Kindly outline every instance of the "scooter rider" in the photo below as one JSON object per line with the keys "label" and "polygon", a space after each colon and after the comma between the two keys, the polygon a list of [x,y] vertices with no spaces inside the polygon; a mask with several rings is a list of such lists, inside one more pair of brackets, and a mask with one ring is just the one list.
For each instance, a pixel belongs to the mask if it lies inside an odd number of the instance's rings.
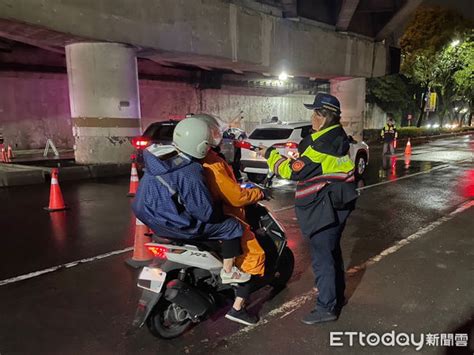
{"label": "scooter rider", "polygon": [[336,320],[340,309],[344,305],[345,274],[340,244],[340,240],[347,218],[355,206],[358,195],[354,181],[354,164],[348,155],[350,145],[348,138],[340,123],[340,104],[336,97],[323,93],[318,93],[313,104],[304,104],[307,108],[313,110],[312,125],[315,132],[303,139],[299,146],[299,158],[295,160],[284,158],[273,148],[261,147],[270,169],[283,178],[298,181],[296,191],[295,209],[299,224],[303,235],[310,240],[313,271],[316,278],[316,286],[319,290],[315,309],[301,320],[307,325]]}
{"label": "scooter rider", "polygon": [[208,127],[204,122],[191,117],[179,122],[175,129],[173,137],[173,146],[152,145],[144,151],[145,171],[132,206],[135,215],[158,235],[171,238],[188,239],[198,238],[222,241],[223,268],[221,272],[222,283],[240,283],[249,281],[251,275],[241,272],[234,264],[234,258],[242,254],[240,242],[243,230],[239,222],[233,218],[223,218],[214,210],[210,194],[204,180],[203,168],[199,161],[205,157],[210,148],[211,133]]}
{"label": "scooter rider", "polygon": [[[203,160],[204,174],[208,188],[209,186],[214,203],[222,207],[224,215],[236,218],[242,225],[244,232],[241,241],[241,245],[244,253],[236,259],[236,264],[242,271],[253,275],[260,276],[264,276],[265,253],[259,244],[246,219],[244,207],[255,203],[261,200],[265,197],[263,192],[258,188],[245,189],[240,186],[235,177],[231,166],[219,155],[219,149],[222,139],[222,131],[219,123],[213,116],[206,114],[200,114],[192,116],[206,123],[210,129],[212,133],[211,149]],[[255,324],[258,320],[256,316],[248,314],[244,306],[245,300],[249,297],[250,291],[250,283],[239,285],[236,290],[236,299],[233,306],[226,316],[229,319],[247,325]]]}

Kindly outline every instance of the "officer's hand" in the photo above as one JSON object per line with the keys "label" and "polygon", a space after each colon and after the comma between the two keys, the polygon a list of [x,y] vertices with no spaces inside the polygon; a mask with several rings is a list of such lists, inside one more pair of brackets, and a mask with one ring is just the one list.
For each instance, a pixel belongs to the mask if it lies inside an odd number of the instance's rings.
{"label": "officer's hand", "polygon": [[258,154],[262,156],[263,157],[265,157],[267,151],[269,147],[265,146],[261,144],[260,144],[258,148]]}

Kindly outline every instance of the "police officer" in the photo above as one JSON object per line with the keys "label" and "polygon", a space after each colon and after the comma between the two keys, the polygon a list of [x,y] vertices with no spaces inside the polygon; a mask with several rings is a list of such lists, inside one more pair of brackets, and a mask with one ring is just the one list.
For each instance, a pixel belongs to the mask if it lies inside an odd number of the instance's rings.
{"label": "police officer", "polygon": [[305,104],[306,108],[313,110],[312,125],[314,132],[303,139],[299,146],[299,158],[291,159],[282,156],[273,148],[261,147],[270,169],[282,178],[297,181],[295,208],[302,234],[310,240],[313,271],[316,277],[315,285],[319,291],[315,309],[301,320],[307,325],[336,320],[339,312],[344,303],[345,275],[340,243],[341,236],[347,219],[354,207],[358,195],[354,181],[354,165],[349,156],[349,140],[340,123],[341,113],[339,100],[335,97],[324,93],[317,93],[313,104]]}
{"label": "police officer", "polygon": [[386,125],[382,128],[381,133],[381,137],[384,143],[383,146],[383,155],[387,154],[388,150],[390,150],[390,154],[393,155],[395,154],[394,147],[394,143],[398,135],[398,133],[395,126],[395,122],[393,118],[393,115],[389,113],[388,115],[387,113],[387,121]]}

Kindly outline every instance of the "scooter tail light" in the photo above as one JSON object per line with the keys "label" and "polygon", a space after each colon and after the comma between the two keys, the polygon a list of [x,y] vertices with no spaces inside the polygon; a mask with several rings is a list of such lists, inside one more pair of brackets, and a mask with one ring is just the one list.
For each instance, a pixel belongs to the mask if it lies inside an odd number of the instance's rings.
{"label": "scooter tail light", "polygon": [[147,248],[154,256],[155,257],[163,259],[166,259],[166,254],[168,251],[168,249],[166,247],[153,245],[146,245]]}
{"label": "scooter tail light", "polygon": [[294,142],[287,142],[285,145],[286,148],[291,149],[297,149],[298,147],[298,143]]}

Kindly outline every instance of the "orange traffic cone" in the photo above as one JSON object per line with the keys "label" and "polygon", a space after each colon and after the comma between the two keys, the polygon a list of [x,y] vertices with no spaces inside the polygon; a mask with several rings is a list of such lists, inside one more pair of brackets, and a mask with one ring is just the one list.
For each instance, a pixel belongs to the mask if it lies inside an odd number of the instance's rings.
{"label": "orange traffic cone", "polygon": [[130,184],[129,191],[127,195],[127,196],[131,197],[135,196],[136,193],[139,185],[139,180],[136,165],[136,163],[132,163],[131,171]]}
{"label": "orange traffic cone", "polygon": [[7,152],[5,150],[4,146],[2,145],[0,153],[0,161],[3,162],[8,162]]}
{"label": "orange traffic cone", "polygon": [[12,162],[11,161],[11,159],[15,158],[14,157],[13,151],[10,145],[8,145],[7,154],[8,161]]}
{"label": "orange traffic cone", "polygon": [[65,206],[58,180],[58,169],[54,167],[51,171],[51,179],[50,198],[49,205],[50,206],[43,208],[49,212],[61,211],[69,208]]}
{"label": "orange traffic cone", "polygon": [[407,155],[411,155],[412,151],[411,147],[410,138],[409,138],[406,145],[405,152],[404,154]]}
{"label": "orange traffic cone", "polygon": [[153,254],[146,248],[145,244],[151,242],[151,234],[149,228],[142,222],[136,217],[135,233],[134,238],[134,249],[132,258],[126,260],[125,262],[130,266],[134,268],[139,268],[148,265],[153,259]]}

